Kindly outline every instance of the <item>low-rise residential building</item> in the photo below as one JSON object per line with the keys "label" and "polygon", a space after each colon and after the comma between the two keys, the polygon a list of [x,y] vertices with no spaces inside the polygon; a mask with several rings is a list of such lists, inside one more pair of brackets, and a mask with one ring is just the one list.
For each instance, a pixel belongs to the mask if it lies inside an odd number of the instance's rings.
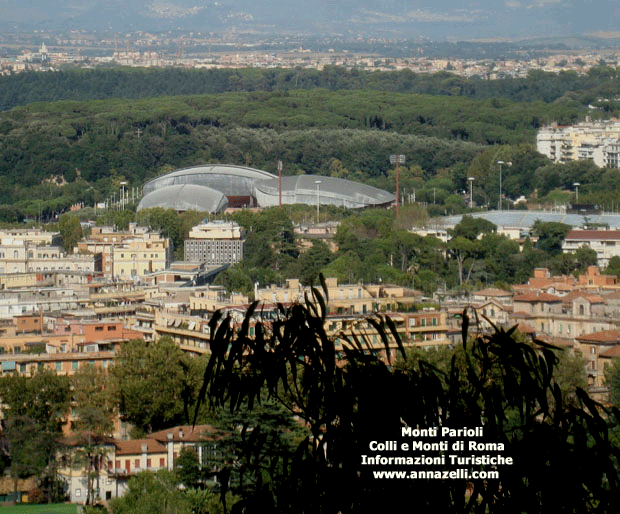
{"label": "low-rise residential building", "polygon": [[606,267],[610,259],[615,256],[620,256],[620,230],[587,230],[573,229],[567,235],[562,244],[562,250],[565,252],[573,252],[584,246],[593,250],[596,252],[598,266]]}
{"label": "low-rise residential building", "polygon": [[575,351],[581,353],[586,363],[586,371],[590,385],[599,388],[605,386],[604,377],[604,366],[600,357],[613,348],[620,346],[620,332],[617,328],[610,330],[605,330],[582,335],[575,338],[576,342]]}
{"label": "low-rise residential building", "polygon": [[62,439],[59,457],[60,467],[57,475],[67,483],[70,502],[82,504],[86,502],[88,487],[88,474],[92,479],[91,501],[106,503],[113,498],[124,496],[130,478],[143,471],[173,470],[176,466],[176,460],[183,448],[190,448],[195,451],[202,466],[212,469],[216,464],[213,458],[217,443],[221,438],[221,434],[209,425],[189,425],[176,427],[152,433],[141,439],[116,440],[106,437],[96,437],[91,435],[90,446],[94,448],[90,460],[86,458],[84,449],[88,435],[75,434]]}

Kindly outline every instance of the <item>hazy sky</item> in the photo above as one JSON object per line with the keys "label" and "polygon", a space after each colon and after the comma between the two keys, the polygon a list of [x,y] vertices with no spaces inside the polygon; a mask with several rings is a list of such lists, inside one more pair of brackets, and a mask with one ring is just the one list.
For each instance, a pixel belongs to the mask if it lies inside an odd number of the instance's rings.
{"label": "hazy sky", "polygon": [[620,2],[608,0],[506,0],[500,3],[490,0],[329,0],[116,0],[0,0],[0,29],[7,30],[14,28],[111,28],[121,30],[180,28],[212,30],[231,26],[268,28],[309,32],[328,31],[343,32],[391,31],[409,36],[422,35],[438,39],[453,38],[516,38],[534,35],[564,35],[600,32],[620,31]]}

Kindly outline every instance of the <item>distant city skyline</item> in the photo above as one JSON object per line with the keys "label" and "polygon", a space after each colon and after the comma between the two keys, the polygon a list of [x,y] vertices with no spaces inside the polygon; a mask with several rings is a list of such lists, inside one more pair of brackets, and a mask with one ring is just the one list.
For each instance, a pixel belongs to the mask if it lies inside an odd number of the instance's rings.
{"label": "distant city skyline", "polygon": [[90,30],[185,30],[206,31],[229,30],[264,32],[298,32],[308,34],[381,34],[402,37],[422,37],[440,40],[451,39],[469,40],[476,39],[515,40],[543,36],[552,37],[594,33],[598,35],[612,34],[618,36],[617,20],[620,16],[620,6],[609,0],[508,0],[498,4],[489,0],[416,0],[408,2],[403,0],[362,0],[356,4],[340,1],[308,0],[303,3],[284,0],[134,0],[130,2],[117,0],[86,0],[79,2],[74,0],[32,1],[26,4],[15,0],[0,0],[0,31],[85,29]]}

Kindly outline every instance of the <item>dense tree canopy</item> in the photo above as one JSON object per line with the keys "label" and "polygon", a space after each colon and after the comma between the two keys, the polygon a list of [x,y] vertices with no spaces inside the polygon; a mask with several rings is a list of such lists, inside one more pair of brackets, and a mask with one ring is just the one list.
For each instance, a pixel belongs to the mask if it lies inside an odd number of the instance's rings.
{"label": "dense tree canopy", "polygon": [[156,342],[147,343],[143,340],[134,340],[124,343],[110,371],[113,386],[121,417],[135,425],[139,432],[144,433],[186,423],[188,419],[188,409],[196,393],[201,373],[199,359],[192,359],[168,338],[163,338]]}
{"label": "dense tree canopy", "polygon": [[[317,292],[316,303],[295,306],[274,323],[273,330],[263,331],[258,325],[256,338],[248,337],[248,320],[239,331],[230,330],[227,319],[212,321],[212,353],[201,398],[233,410],[255,404],[261,393],[269,394],[298,415],[310,428],[313,437],[304,441],[291,456],[277,463],[256,461],[255,473],[268,472],[273,481],[260,490],[249,492],[236,507],[247,512],[349,512],[364,512],[401,506],[415,497],[416,509],[422,512],[542,512],[550,508],[557,512],[604,512],[616,507],[620,491],[620,450],[609,436],[607,421],[615,415],[590,399],[577,383],[558,379],[558,349],[517,338],[514,328],[468,338],[466,314],[464,318],[462,348],[438,366],[422,356],[404,366],[392,367],[366,351],[364,337],[334,340],[324,333],[325,304]],[[501,444],[503,449],[494,451],[511,457],[513,463],[495,468],[473,463],[468,479],[433,480],[421,477],[415,480],[382,480],[373,474],[376,470],[400,470],[408,476],[413,466],[364,465],[362,455],[390,454],[390,448],[376,448],[376,443],[399,439],[402,426],[414,429],[484,427],[479,442]],[[499,478],[485,480],[471,475],[471,470],[499,469]],[[381,318],[374,320],[387,337],[398,337]],[[437,469],[449,467],[436,461]],[[390,455],[403,455],[401,448]],[[413,441],[409,436],[398,441]]]}

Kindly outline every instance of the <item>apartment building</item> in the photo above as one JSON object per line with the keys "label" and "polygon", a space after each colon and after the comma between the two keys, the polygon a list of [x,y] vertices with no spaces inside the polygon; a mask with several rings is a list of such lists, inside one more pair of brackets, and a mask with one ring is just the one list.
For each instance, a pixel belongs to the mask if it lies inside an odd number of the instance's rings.
{"label": "apartment building", "polygon": [[95,272],[95,262],[93,256],[80,254],[66,255],[60,246],[53,246],[41,244],[38,240],[18,239],[10,237],[0,238],[0,275],[9,273],[14,274],[44,272],[57,270]]}
{"label": "apartment building", "polygon": [[90,444],[97,447],[97,456],[93,457],[87,468],[82,459],[75,459],[85,442],[78,434],[63,438],[58,461],[62,464],[57,472],[59,477],[67,483],[69,496],[72,503],[84,504],[87,496],[87,480],[88,474],[94,475],[92,497],[105,502],[125,494],[129,479],[143,471],[173,470],[176,466],[176,460],[184,447],[195,451],[202,466],[211,469],[213,464],[214,447],[220,436],[210,425],[188,425],[175,427],[150,434],[143,439],[114,440],[106,437],[97,438]]}
{"label": "apartment building", "polygon": [[552,125],[540,129],[537,135],[537,150],[554,162],[560,163],[578,160],[590,160],[600,167],[616,169],[620,167],[620,122],[611,120],[593,122],[589,121],[570,126],[562,126]]}
{"label": "apartment building", "polygon": [[245,244],[244,233],[240,225],[235,222],[229,222],[219,220],[211,222],[205,222],[192,228],[184,244],[184,260],[190,262],[199,262],[211,265],[234,264],[240,262],[243,257]]}
{"label": "apartment building", "polygon": [[597,255],[597,263],[599,266],[606,267],[610,259],[615,256],[620,256],[620,230],[589,230],[573,229],[566,236],[562,244],[562,250],[565,252],[573,252],[584,246],[595,250]]}
{"label": "apartment building", "polygon": [[119,231],[111,227],[92,227],[90,237],[77,243],[76,252],[95,255],[97,266],[96,271],[101,272],[104,277],[122,279],[137,277],[143,278],[146,274],[166,269],[171,262],[172,248],[169,239],[163,237],[157,232],[153,232],[132,222],[127,231]]}
{"label": "apartment building", "polygon": [[120,245],[112,247],[112,275],[116,278],[123,280],[129,278],[142,278],[151,273],[163,271],[170,266],[172,254],[172,247],[169,239],[163,237],[158,233],[150,232],[139,237],[125,240]]}
{"label": "apartment building", "polygon": [[[401,310],[406,310],[414,304],[421,301],[422,297],[420,293],[402,286],[377,284],[339,284],[337,278],[332,277],[324,279],[327,287],[328,306],[330,314],[369,314],[373,312],[393,312]],[[262,302],[287,304],[297,302],[303,302],[306,294],[312,298],[309,287],[303,286],[298,279],[287,279],[285,285],[281,287],[273,285],[255,289],[255,299]],[[321,286],[317,286],[322,295],[323,294]]]}

